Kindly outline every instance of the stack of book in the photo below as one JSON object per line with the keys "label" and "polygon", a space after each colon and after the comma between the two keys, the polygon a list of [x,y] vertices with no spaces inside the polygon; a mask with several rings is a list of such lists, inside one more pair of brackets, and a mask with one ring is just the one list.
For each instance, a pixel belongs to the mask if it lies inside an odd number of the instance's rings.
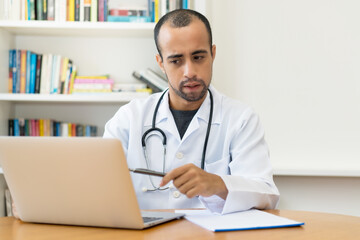
{"label": "stack of book", "polygon": [[164,91],[167,87],[168,89],[168,83],[166,79],[164,77],[157,73],[153,70],[149,68],[138,71],[135,71],[133,72],[133,76],[137,79],[147,84],[149,88],[151,88],[153,93]]}
{"label": "stack of book", "polygon": [[56,121],[49,119],[32,119],[17,118],[13,119],[9,119],[8,133],[9,136],[61,136],[65,137],[86,136],[97,136],[97,128],[96,126],[64,122]]}
{"label": "stack of book", "polygon": [[73,86],[70,86],[70,93],[74,94],[85,93],[108,93],[112,92],[113,84],[114,86],[114,81],[107,76],[76,76],[73,82]]}
{"label": "stack of book", "polygon": [[68,94],[72,82],[76,75],[76,67],[70,59],[59,55],[49,54],[40,54],[32,52],[28,50],[21,50],[11,49],[9,52],[9,74],[8,93],[32,93],[51,94],[55,93],[62,94]]}
{"label": "stack of book", "polygon": [[3,14],[5,20],[37,20],[58,21],[62,22],[67,21],[80,21],[103,22],[109,21],[114,22],[157,22],[161,16],[172,10],[183,8],[188,9],[191,4],[189,1],[197,1],[195,0],[110,0],[3,0],[0,7],[4,11]]}

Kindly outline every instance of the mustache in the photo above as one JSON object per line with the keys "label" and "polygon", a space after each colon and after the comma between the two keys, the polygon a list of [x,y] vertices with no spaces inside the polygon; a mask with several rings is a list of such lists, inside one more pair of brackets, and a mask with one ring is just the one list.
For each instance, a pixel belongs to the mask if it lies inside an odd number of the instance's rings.
{"label": "mustache", "polygon": [[200,84],[203,85],[205,84],[204,81],[195,77],[193,78],[189,78],[185,80],[180,83],[180,87],[185,87],[183,86],[189,83],[193,83],[195,82]]}

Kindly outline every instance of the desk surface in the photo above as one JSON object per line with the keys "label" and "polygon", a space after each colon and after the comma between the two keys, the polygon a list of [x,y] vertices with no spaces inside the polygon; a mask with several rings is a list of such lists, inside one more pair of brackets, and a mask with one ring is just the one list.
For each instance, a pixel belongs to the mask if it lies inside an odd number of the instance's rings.
{"label": "desk surface", "polygon": [[360,218],[358,217],[334,214],[299,211],[279,210],[269,210],[268,212],[298,221],[304,221],[306,225],[299,227],[268,229],[239,231],[229,232],[221,232],[215,233],[202,228],[184,219],[174,221],[144,230],[136,230],[114,229],[86,227],[68,226],[25,223],[11,217],[4,217],[0,218],[0,239],[17,240],[66,239],[77,240],[84,239],[89,240],[102,239],[144,239],[148,240],[175,239],[197,239],[195,240],[210,239],[244,239],[248,240],[255,239],[278,239],[290,239],[294,240],[299,239],[321,240],[325,239],[329,240],[334,239],[339,240],[354,239],[358,239],[360,235]]}

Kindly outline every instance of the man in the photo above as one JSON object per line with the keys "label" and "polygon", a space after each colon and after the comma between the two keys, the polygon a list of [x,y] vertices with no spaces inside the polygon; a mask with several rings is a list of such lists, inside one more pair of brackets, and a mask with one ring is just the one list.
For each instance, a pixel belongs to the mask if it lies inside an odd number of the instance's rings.
{"label": "man", "polygon": [[[122,106],[105,127],[104,137],[117,138],[121,140],[127,157],[129,168],[145,168],[168,173],[162,178],[132,173],[132,179],[141,209],[180,208],[191,208],[206,207],[212,211],[226,213],[254,208],[264,209],[275,208],[279,198],[279,193],[273,181],[267,145],[264,140],[264,132],[255,113],[248,106],[224,96],[217,92],[210,84],[212,76],[212,68],[216,53],[216,46],[212,44],[211,28],[207,19],[195,11],[182,9],[171,12],[160,19],[155,28],[154,33],[155,42],[158,50],[156,61],[168,78],[169,90],[152,95],[146,99],[133,100],[129,104]],[[146,145],[144,153],[142,145]]]}

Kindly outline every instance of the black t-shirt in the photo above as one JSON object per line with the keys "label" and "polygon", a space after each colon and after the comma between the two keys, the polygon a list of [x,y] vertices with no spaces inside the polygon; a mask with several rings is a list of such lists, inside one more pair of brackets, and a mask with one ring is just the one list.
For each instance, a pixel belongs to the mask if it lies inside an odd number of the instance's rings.
{"label": "black t-shirt", "polygon": [[181,138],[181,140],[186,131],[192,119],[198,110],[199,109],[188,111],[175,110],[170,108],[170,109],[172,113]]}

